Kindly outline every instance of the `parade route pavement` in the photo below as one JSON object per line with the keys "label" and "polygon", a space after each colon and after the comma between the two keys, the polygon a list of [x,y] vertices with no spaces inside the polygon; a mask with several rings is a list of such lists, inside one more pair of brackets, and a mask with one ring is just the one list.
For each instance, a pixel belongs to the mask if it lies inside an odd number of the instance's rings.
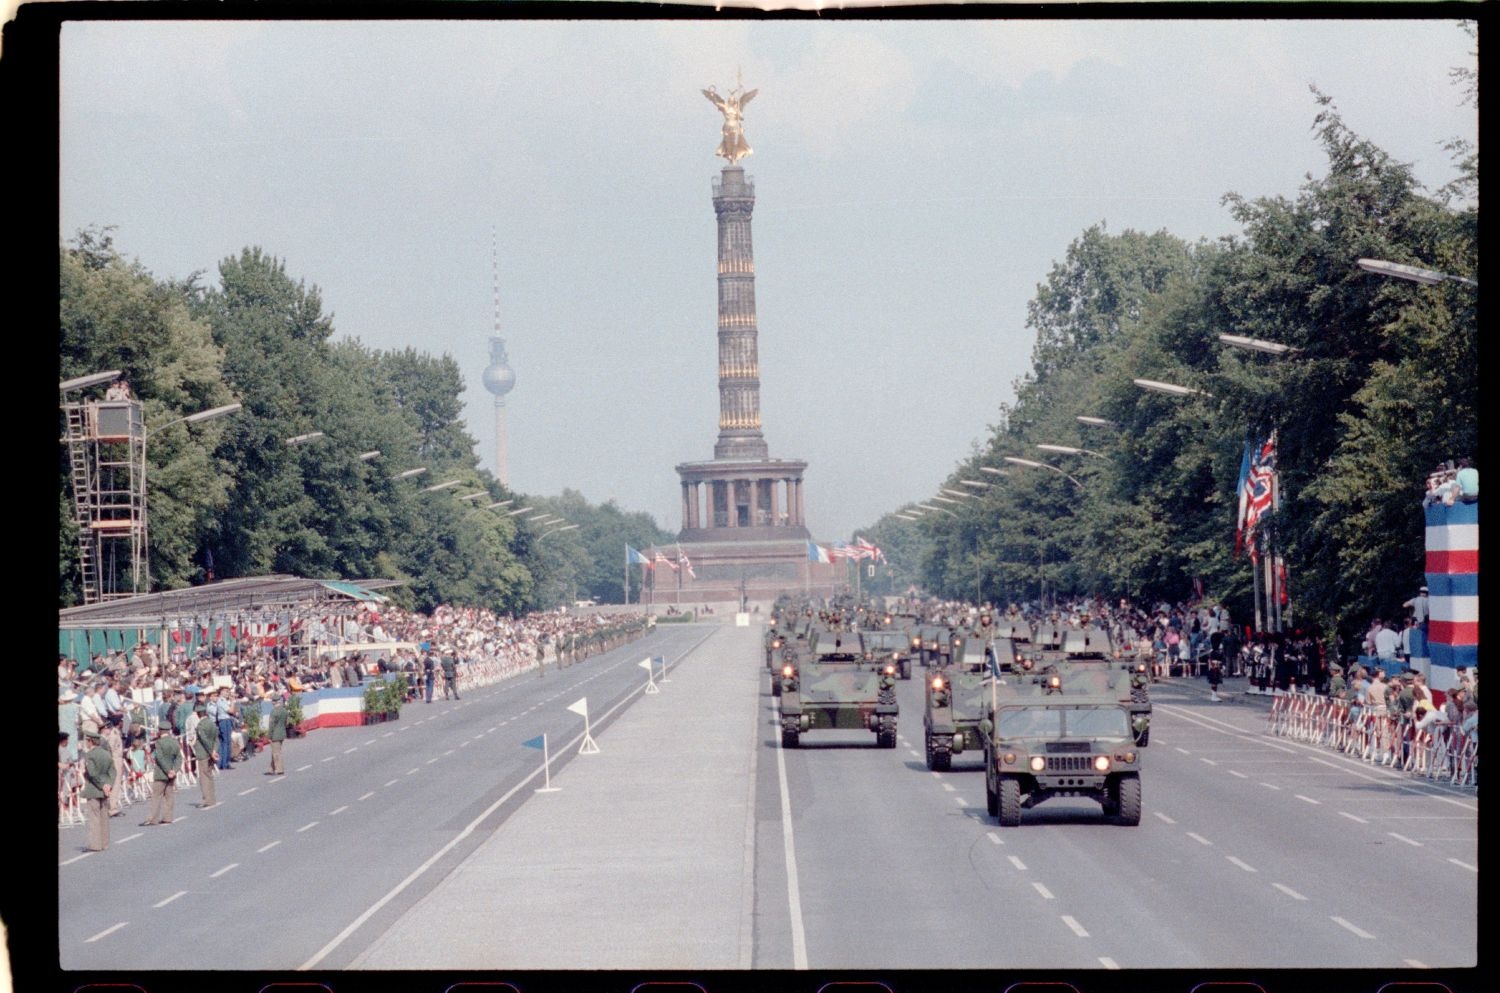
{"label": "parade route pavement", "polygon": [[[551,780],[556,792],[536,792],[457,868],[405,913],[350,964],[355,969],[431,970],[730,969],[749,967],[752,939],[756,725],[763,668],[744,663],[760,651],[761,625],[723,627],[673,667],[657,694],[642,696],[597,738],[598,754],[577,756]],[[555,758],[564,742],[550,743]]]}

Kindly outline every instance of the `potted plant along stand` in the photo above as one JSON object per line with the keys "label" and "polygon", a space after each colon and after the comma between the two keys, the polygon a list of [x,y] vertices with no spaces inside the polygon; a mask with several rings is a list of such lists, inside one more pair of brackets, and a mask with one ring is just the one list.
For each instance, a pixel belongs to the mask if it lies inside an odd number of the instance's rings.
{"label": "potted plant along stand", "polygon": [[408,686],[405,674],[397,674],[388,677],[384,685],[385,691],[385,710],[388,720],[399,720],[400,710],[405,700]]}
{"label": "potted plant along stand", "polygon": [[263,721],[262,703],[258,700],[250,700],[242,708],[243,733],[245,738],[245,746],[247,753],[260,751],[268,740],[268,736]]}
{"label": "potted plant along stand", "polygon": [[301,725],[304,715],[302,707],[300,694],[293,693],[289,698],[287,704],[288,718],[287,737],[300,737],[304,733]]}
{"label": "potted plant along stand", "polygon": [[385,683],[370,681],[365,684],[363,696],[363,723],[368,724],[383,722],[385,718],[386,702]]}

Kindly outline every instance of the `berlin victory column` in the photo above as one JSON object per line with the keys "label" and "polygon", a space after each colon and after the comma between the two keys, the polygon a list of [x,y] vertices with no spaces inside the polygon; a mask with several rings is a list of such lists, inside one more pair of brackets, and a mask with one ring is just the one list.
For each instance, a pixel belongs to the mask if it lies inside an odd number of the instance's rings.
{"label": "berlin victory column", "polygon": [[728,162],[712,187],[717,229],[719,433],[712,460],[677,464],[682,490],[682,528],[678,541],[693,563],[698,578],[686,584],[679,572],[676,591],[656,587],[655,599],[691,601],[770,596],[785,588],[827,592],[837,571],[808,561],[803,475],[807,462],[771,458],[761,430],[760,379],[751,220],[755,197],[753,181],[737,163],[752,151],[743,131],[743,109],[759,92],[738,86],[722,95],[711,86],[702,93],[724,116],[718,155]]}

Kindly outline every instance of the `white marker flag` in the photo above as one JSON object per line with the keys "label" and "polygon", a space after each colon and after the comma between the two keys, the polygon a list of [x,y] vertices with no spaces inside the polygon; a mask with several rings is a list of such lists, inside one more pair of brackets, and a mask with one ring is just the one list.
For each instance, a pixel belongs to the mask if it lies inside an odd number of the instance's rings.
{"label": "white marker flag", "polygon": [[647,658],[639,662],[637,666],[651,670],[653,666],[653,662],[651,658]]}
{"label": "white marker flag", "polygon": [[566,709],[586,718],[588,713],[587,706],[587,701],[585,697],[568,706]]}

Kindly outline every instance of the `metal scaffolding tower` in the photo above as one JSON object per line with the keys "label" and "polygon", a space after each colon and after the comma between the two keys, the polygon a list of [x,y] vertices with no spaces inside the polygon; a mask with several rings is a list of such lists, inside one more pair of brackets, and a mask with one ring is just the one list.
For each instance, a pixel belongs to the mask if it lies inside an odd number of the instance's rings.
{"label": "metal scaffolding tower", "polygon": [[62,405],[71,476],[74,519],[77,524],[84,604],[128,597],[149,591],[148,537],[146,497],[146,435],[141,404],[133,399],[70,399],[65,388]]}

